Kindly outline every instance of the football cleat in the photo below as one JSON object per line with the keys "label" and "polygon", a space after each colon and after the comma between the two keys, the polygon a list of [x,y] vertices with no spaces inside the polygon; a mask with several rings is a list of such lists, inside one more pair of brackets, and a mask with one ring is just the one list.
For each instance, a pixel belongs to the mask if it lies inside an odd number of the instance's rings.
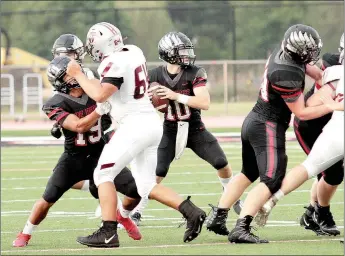
{"label": "football cleat", "polygon": [[326,207],[321,207],[317,204],[315,207],[315,211],[312,216],[313,219],[316,224],[319,225],[320,230],[323,234],[331,236],[335,236],[340,235],[340,232],[335,223],[332,214],[329,209],[329,207],[325,208]]}
{"label": "football cleat", "polygon": [[228,215],[229,208],[222,208],[216,207],[210,204],[209,205],[212,209],[210,215],[206,220],[206,224],[207,230],[212,231],[216,234],[221,235],[227,236],[229,233],[229,231],[226,226],[226,222]]}
{"label": "football cleat", "polygon": [[88,236],[84,237],[78,237],[76,241],[81,244],[86,245],[90,247],[102,247],[106,248],[113,247],[119,247],[119,241],[117,231],[117,222],[114,222],[107,226],[109,227],[104,227],[104,225],[92,234]]}
{"label": "football cleat", "polygon": [[239,215],[240,215],[241,211],[243,207],[243,202],[240,200],[238,200],[233,206],[233,208],[236,214]]}
{"label": "football cleat", "polygon": [[139,225],[141,221],[141,213],[137,212],[133,213],[130,217],[132,219],[136,225],[136,226],[140,226]]}
{"label": "football cleat", "polygon": [[271,197],[264,205],[259,211],[256,216],[254,220],[257,225],[261,227],[265,226],[267,222],[269,215],[271,212],[273,208],[276,204],[276,201],[273,200],[273,197]]}
{"label": "football cleat", "polygon": [[307,206],[309,207],[303,207],[306,209],[305,213],[301,216],[300,221],[300,226],[304,227],[306,230],[310,230],[314,232],[318,235],[323,235],[323,234],[320,229],[319,225],[315,223],[312,217],[313,214],[315,210],[313,206],[311,205]]}
{"label": "football cleat", "polygon": [[130,237],[135,240],[139,240],[143,237],[142,236],[138,228],[132,219],[128,217],[128,218],[123,217],[120,212],[121,211],[117,210],[117,219],[118,223],[123,225],[129,236]]}
{"label": "football cleat", "polygon": [[31,235],[27,234],[23,234],[21,231],[17,236],[15,240],[14,240],[12,245],[15,247],[23,247],[27,246],[29,241],[31,237]]}
{"label": "football cleat", "polygon": [[202,226],[206,218],[206,213],[202,210],[193,204],[190,200],[190,196],[188,196],[186,200],[183,201],[179,207],[179,211],[180,211],[187,222],[186,229],[183,239],[184,242],[190,242],[196,238],[201,232],[202,228]]}
{"label": "football cleat", "polygon": [[268,243],[268,240],[262,239],[252,233],[251,232],[252,226],[251,228],[250,224],[252,220],[254,218],[250,216],[246,216],[246,217],[238,219],[235,228],[229,233],[228,238],[229,242],[232,243],[248,243],[253,244],[264,243]]}

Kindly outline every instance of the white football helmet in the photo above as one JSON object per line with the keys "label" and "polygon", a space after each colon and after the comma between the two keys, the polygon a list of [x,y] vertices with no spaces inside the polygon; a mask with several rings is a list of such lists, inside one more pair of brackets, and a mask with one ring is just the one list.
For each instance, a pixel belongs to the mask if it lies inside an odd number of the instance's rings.
{"label": "white football helmet", "polygon": [[112,24],[106,22],[102,22],[94,25],[89,29],[86,40],[85,48],[87,52],[95,62],[101,62],[104,58],[114,52],[122,50],[124,46],[122,36],[120,30]]}

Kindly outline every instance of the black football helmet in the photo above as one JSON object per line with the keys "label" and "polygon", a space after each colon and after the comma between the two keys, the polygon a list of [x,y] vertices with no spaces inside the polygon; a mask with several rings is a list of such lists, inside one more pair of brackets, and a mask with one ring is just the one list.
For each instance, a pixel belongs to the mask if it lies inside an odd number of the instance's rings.
{"label": "black football helmet", "polygon": [[292,26],[285,32],[284,37],[282,44],[282,47],[285,53],[287,53],[294,60],[298,62],[305,63],[312,63],[310,62],[316,63],[319,58],[320,51],[323,45],[320,37],[317,31],[313,28],[309,26],[301,24],[297,24]]}
{"label": "black football helmet", "polygon": [[159,58],[171,64],[179,65],[185,67],[193,65],[197,56],[194,53],[194,46],[189,38],[184,34],[180,32],[169,32],[161,38],[158,44]]}
{"label": "black football helmet", "polygon": [[48,66],[47,71],[48,80],[49,80],[52,85],[55,89],[55,90],[63,93],[68,94],[71,89],[77,88],[81,88],[74,78],[72,78],[67,81],[63,80],[66,74],[67,66],[70,61],[71,61],[69,57],[65,56],[58,56],[53,59]]}
{"label": "black football helmet", "polygon": [[70,34],[64,34],[59,36],[55,41],[51,51],[53,55],[54,58],[58,56],[68,56],[73,58],[81,64],[86,54],[84,46],[82,42],[76,35]]}

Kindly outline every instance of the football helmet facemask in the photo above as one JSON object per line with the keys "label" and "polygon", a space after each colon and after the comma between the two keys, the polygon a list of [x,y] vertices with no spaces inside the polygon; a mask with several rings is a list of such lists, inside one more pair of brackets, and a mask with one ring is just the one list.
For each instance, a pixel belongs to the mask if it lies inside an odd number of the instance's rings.
{"label": "football helmet facemask", "polygon": [[68,63],[71,61],[69,57],[65,56],[58,56],[53,59],[48,66],[47,71],[48,80],[49,80],[52,85],[55,89],[57,91],[67,94],[69,93],[71,89],[80,88],[81,88],[77,81],[73,78],[72,77],[66,81],[65,77]]}

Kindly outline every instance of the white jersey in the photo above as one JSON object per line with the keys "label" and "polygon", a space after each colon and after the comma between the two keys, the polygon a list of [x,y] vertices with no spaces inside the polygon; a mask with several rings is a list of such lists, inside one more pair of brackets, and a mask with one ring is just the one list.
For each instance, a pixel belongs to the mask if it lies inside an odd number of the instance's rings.
{"label": "white jersey", "polygon": [[122,51],[113,53],[104,59],[99,66],[98,71],[101,81],[105,78],[112,78],[123,79],[123,82],[120,87],[118,92],[114,93],[108,100],[112,106],[110,114],[114,120],[120,123],[125,118],[129,116],[140,115],[148,113],[158,115],[150,101],[146,91],[148,84],[148,78],[146,66],[146,59],[141,49],[134,45],[126,45],[123,47],[128,49],[128,51]]}
{"label": "white jersey", "polygon": [[[344,100],[344,66],[342,65],[336,65],[325,69],[325,70],[323,74],[323,84],[329,84],[335,91],[335,96],[339,102]],[[342,123],[344,123],[344,111],[334,111],[332,117],[333,120],[336,120]]]}

